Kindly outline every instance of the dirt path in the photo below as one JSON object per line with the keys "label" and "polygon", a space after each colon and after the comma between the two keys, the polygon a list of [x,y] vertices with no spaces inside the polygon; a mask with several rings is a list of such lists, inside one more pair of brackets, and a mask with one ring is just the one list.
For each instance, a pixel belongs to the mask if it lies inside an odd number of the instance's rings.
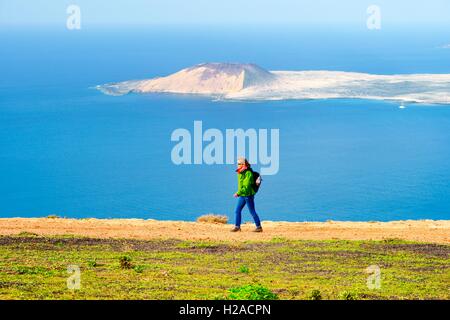
{"label": "dirt path", "polygon": [[130,219],[79,219],[25,218],[1,218],[0,223],[0,235],[10,235],[28,232],[43,235],[76,235],[97,238],[161,239],[212,240],[244,241],[249,240],[269,240],[276,237],[280,237],[288,239],[321,240],[331,239],[366,240],[399,239],[435,243],[450,244],[450,220],[435,221],[431,220],[415,220],[384,222],[284,222],[277,222],[263,221],[264,233],[252,233],[253,225],[249,224],[242,225],[242,232],[234,233],[229,232],[231,225],[189,222]]}

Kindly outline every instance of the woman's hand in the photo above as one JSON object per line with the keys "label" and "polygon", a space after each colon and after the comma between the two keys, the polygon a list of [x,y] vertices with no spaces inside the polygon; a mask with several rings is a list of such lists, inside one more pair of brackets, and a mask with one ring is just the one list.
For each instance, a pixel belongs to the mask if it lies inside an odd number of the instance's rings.
{"label": "woman's hand", "polygon": [[239,197],[237,193],[233,193],[235,194],[233,195],[235,198]]}

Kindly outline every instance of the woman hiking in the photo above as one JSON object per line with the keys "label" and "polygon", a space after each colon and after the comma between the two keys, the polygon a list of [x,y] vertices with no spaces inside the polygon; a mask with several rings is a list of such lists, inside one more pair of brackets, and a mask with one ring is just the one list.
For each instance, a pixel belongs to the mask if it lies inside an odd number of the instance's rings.
{"label": "woman hiking", "polygon": [[241,226],[241,213],[244,206],[247,205],[256,225],[254,232],[262,232],[261,222],[255,210],[254,200],[254,196],[256,192],[254,185],[255,185],[252,168],[246,158],[240,157],[237,163],[238,187],[238,191],[234,195],[238,200],[235,212],[235,227],[230,231],[233,232],[241,231],[240,224]]}

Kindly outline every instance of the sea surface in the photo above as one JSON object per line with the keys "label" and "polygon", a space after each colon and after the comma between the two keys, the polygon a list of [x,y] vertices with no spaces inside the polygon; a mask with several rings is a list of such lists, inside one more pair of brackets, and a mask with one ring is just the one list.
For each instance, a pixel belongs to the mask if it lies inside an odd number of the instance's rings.
{"label": "sea surface", "polygon": [[[256,197],[256,208],[263,220],[308,221],[345,220],[450,219],[450,105],[426,105],[406,103],[403,109],[394,101],[352,100],[299,100],[252,102],[223,101],[197,96],[160,94],[108,96],[94,89],[96,85],[110,82],[163,76],[202,62],[231,62],[254,63],[268,70],[333,70],[388,74],[419,73],[450,73],[450,50],[443,47],[450,42],[450,32],[445,30],[330,30],[242,28],[215,29],[154,27],[145,29],[84,29],[73,31],[55,28],[2,30],[0,37],[0,217],[37,217],[55,215],[66,217],[133,218],[172,220],[194,220],[202,214],[212,213],[233,216],[237,180],[233,165],[174,165],[171,160],[171,133],[179,127],[193,131],[193,121],[202,120],[204,129],[253,128],[276,128],[280,130],[280,168],[278,174],[264,177],[263,185]],[[250,215],[245,210],[244,220],[250,220]]]}

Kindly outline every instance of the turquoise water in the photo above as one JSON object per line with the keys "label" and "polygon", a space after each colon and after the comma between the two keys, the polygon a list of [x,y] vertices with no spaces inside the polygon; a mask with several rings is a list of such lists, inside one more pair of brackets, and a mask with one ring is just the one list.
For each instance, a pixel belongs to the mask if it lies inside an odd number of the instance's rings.
{"label": "turquoise water", "polygon": [[70,217],[121,217],[192,220],[204,213],[232,215],[235,203],[236,176],[231,165],[174,166],[169,155],[174,144],[170,140],[171,131],[178,128],[192,129],[194,120],[202,120],[204,128],[280,128],[280,169],[277,175],[265,177],[255,205],[263,220],[329,220],[450,219],[450,106],[406,104],[406,109],[399,109],[396,102],[353,100],[280,101],[266,102],[228,102],[199,97],[166,95],[145,95],[107,96],[91,88],[98,84],[165,75],[191,65],[207,61],[253,62],[269,70],[342,70],[385,74],[406,73],[450,73],[450,50],[438,46],[449,42],[450,34],[442,32],[392,33],[340,32],[311,34],[304,30],[274,31],[249,30],[237,36],[235,32],[218,30],[208,33],[197,30],[151,30],[138,32],[131,30],[84,30],[77,32],[44,30],[3,32],[0,65],[2,72],[0,83],[0,217],[33,217],[53,214]]}

